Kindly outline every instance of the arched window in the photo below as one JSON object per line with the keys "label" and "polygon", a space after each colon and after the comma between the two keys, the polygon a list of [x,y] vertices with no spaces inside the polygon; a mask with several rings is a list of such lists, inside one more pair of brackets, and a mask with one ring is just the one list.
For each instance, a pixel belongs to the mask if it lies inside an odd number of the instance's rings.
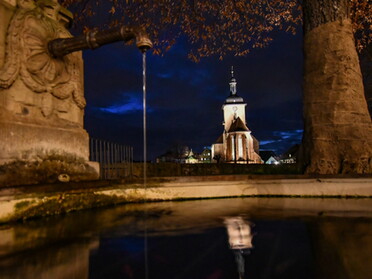
{"label": "arched window", "polygon": [[243,144],[242,137],[240,134],[238,137],[238,156],[239,160],[241,158],[243,158]]}
{"label": "arched window", "polygon": [[231,139],[231,151],[232,157],[231,155],[232,160],[235,160],[235,138],[232,134]]}

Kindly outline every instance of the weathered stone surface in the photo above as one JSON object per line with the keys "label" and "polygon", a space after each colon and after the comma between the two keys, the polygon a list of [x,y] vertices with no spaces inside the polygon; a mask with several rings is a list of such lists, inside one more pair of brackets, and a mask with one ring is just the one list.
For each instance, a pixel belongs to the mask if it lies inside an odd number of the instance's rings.
{"label": "weathered stone surface", "polygon": [[[371,199],[372,193],[371,183],[372,178],[309,178],[292,179],[288,177],[275,178],[271,177],[258,178],[246,175],[215,175],[214,176],[151,178],[147,180],[146,186],[139,180],[124,184],[98,183],[85,182],[81,183],[60,184],[56,187],[51,185],[43,185],[32,187],[19,187],[0,189],[0,223],[24,219],[67,213],[72,211],[118,204],[136,202],[210,198],[280,196],[291,196],[290,202],[297,205],[294,209],[291,205],[287,210],[292,209],[297,214],[302,210],[315,212],[326,211],[330,214],[340,213],[342,217],[346,212],[346,207],[349,202],[357,207],[353,210],[359,214],[364,213],[372,215]],[[310,207],[304,205],[304,201],[294,197],[321,197],[322,199],[317,199],[310,203]],[[323,199],[327,197],[352,197],[357,198],[365,197],[365,199]],[[290,203],[274,198],[274,203],[278,202],[281,206],[287,207]],[[215,210],[208,210],[208,212],[215,212]],[[97,219],[102,226],[101,219]],[[256,199],[257,203],[261,199]]]}
{"label": "weathered stone surface", "polygon": [[0,103],[5,109],[19,114],[24,107],[30,107],[28,115],[35,118],[48,117],[53,114],[59,117],[82,125],[83,109],[85,105],[83,94],[83,62],[80,53],[75,53],[59,58],[52,57],[47,51],[47,44],[51,39],[72,37],[59,20],[60,6],[55,2],[53,9],[48,5],[37,4],[30,0],[27,6],[16,9],[8,26],[6,42],[5,59],[3,66],[0,70],[0,87],[3,95]]}
{"label": "weathered stone surface", "polygon": [[[51,39],[72,37],[65,27],[66,23],[66,15],[57,1],[48,1],[20,0],[16,2],[0,0],[1,19],[0,34],[0,165],[0,186],[44,182],[60,175],[61,171],[70,176],[72,180],[93,179],[98,178],[97,167],[89,168],[89,138],[87,133],[83,128],[83,121],[85,102],[83,94],[83,61],[80,53],[73,53],[60,58],[51,57],[47,49],[47,44]],[[58,163],[54,162],[55,170],[49,168],[44,178],[38,174],[37,166],[43,165],[40,160],[49,160],[50,156],[58,156]],[[15,165],[20,169],[16,170],[20,175],[13,178]],[[33,178],[30,169],[36,172]],[[71,158],[76,158],[76,163]],[[21,177],[26,178],[23,182]]]}
{"label": "weathered stone surface", "polygon": [[1,14],[0,21],[0,69],[3,65],[5,57],[5,53],[6,39],[7,29],[12,16],[16,6],[15,0],[14,1],[4,0],[0,0],[0,16]]}
{"label": "weathered stone surface", "polygon": [[[146,163],[146,173],[148,177],[165,177],[186,176],[190,177],[195,176],[224,175],[233,175],[231,174],[239,175],[243,174],[274,175],[290,175],[300,174],[300,171],[296,164],[282,164],[278,165],[264,164],[244,164],[216,163],[190,164],[168,163]],[[143,178],[143,173],[144,163],[133,163],[131,166],[132,176],[138,178]]]}
{"label": "weathered stone surface", "polygon": [[349,18],[320,25],[308,32],[305,36],[305,66],[304,89],[304,108],[305,130],[304,137],[306,173],[332,174],[339,173],[372,173],[372,126],[365,98],[358,57],[354,45],[351,24]]}
{"label": "weathered stone surface", "polygon": [[[89,143],[89,138],[87,132],[83,129],[71,125],[70,127],[66,126],[62,127],[58,126],[61,121],[56,120],[53,125],[47,121],[39,121],[35,123],[31,123],[21,117],[4,117],[5,112],[0,112],[0,122],[1,136],[0,155],[1,153],[0,163],[9,162],[13,160],[24,159],[30,159],[49,152],[52,151],[57,154],[68,153],[86,160],[89,155],[89,151],[87,147]],[[16,120],[17,118],[25,121],[3,121],[6,119]]]}
{"label": "weathered stone surface", "polygon": [[61,181],[60,177],[68,176],[69,181],[93,180],[98,179],[99,168],[98,163],[86,161],[68,154],[63,154],[47,153],[36,158],[13,160],[9,163],[0,165],[0,185],[5,186],[9,186],[29,184],[50,183]]}

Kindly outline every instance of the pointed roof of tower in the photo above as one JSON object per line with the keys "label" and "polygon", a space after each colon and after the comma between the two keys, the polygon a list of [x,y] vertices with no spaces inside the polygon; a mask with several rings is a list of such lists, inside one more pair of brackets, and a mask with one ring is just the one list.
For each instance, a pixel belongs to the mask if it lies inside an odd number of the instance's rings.
{"label": "pointed roof of tower", "polygon": [[228,133],[234,132],[245,131],[251,131],[248,128],[243,122],[240,118],[241,117],[239,117],[235,119],[231,125],[229,130]]}
{"label": "pointed roof of tower", "polygon": [[243,98],[238,96],[237,93],[236,86],[237,82],[235,77],[234,76],[234,70],[232,65],[231,70],[231,76],[229,84],[230,86],[230,96],[226,98],[225,103],[225,104],[238,103],[244,103],[244,102]]}
{"label": "pointed roof of tower", "polygon": [[231,68],[231,76],[230,83],[235,82],[236,84],[236,80],[234,76],[234,70],[232,65]]}

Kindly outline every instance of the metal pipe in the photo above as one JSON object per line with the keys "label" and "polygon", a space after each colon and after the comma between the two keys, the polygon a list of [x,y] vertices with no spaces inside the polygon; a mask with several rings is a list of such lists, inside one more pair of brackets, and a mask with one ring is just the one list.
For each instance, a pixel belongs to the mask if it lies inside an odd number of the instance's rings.
{"label": "metal pipe", "polygon": [[94,157],[94,161],[99,162],[98,157],[98,151],[99,153],[98,148],[98,141],[97,139],[93,139],[94,146],[93,147]]}
{"label": "metal pipe", "polygon": [[130,171],[131,176],[133,173],[133,147],[130,147],[130,165],[131,163]]}
{"label": "metal pipe", "polygon": [[86,49],[95,49],[101,46],[112,43],[116,42],[121,41],[127,42],[133,39],[137,40],[136,41],[136,45],[143,53],[152,47],[152,43],[145,31],[141,28],[135,27],[127,27],[121,26],[102,31],[88,31],[86,34],[71,38],[60,38],[52,40],[48,42],[48,50],[51,56],[56,57],[62,57],[70,53]]}
{"label": "metal pipe", "polygon": [[93,156],[93,146],[92,148],[93,144],[93,140],[91,137],[89,140],[89,159],[90,161],[94,161]]}
{"label": "metal pipe", "polygon": [[99,160],[101,167],[103,166],[103,162],[102,149],[103,149],[102,146],[102,140],[99,140]]}
{"label": "metal pipe", "polygon": [[104,143],[104,148],[105,156],[104,154],[105,162],[105,179],[109,178],[108,177],[108,164],[109,166],[108,159],[109,159],[108,156],[109,152],[108,154],[108,144],[105,140]]}
{"label": "metal pipe", "polygon": [[120,149],[120,163],[124,162],[123,161],[123,147],[121,144]]}

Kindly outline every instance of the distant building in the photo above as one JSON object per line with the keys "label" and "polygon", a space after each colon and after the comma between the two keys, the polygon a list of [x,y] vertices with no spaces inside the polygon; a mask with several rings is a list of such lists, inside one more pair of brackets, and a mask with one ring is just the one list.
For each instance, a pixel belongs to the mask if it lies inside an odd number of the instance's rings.
{"label": "distant building", "polygon": [[203,151],[200,153],[199,158],[199,163],[211,163],[212,159],[211,153],[211,149],[206,147],[205,147]]}
{"label": "distant building", "polygon": [[211,163],[211,151],[209,148],[205,147],[201,153],[199,153],[193,152],[193,150],[186,146],[181,146],[183,147],[172,148],[172,150],[165,153],[156,158],[156,162],[159,163],[163,163],[168,162],[186,164],[207,163]]}
{"label": "distant building", "polygon": [[279,164],[280,162],[280,160],[278,156],[272,151],[260,151],[259,154],[261,158],[263,163],[266,164]]}
{"label": "distant building", "polygon": [[299,154],[299,149],[300,145],[298,144],[296,144],[294,145],[288,149],[285,153],[281,155],[280,162],[282,164],[293,164],[297,162],[298,152]]}
{"label": "distant building", "polygon": [[185,158],[184,157],[183,163],[190,164],[192,164],[199,163],[198,156],[193,153],[192,148],[190,151]]}
{"label": "distant building", "polygon": [[156,158],[156,163],[166,163],[164,162],[180,163],[180,159],[178,155],[175,153],[171,151],[167,151],[167,152],[163,154]]}
{"label": "distant building", "polygon": [[185,163],[185,160],[187,156],[188,156],[190,152],[190,148],[188,146],[180,145],[174,145],[165,153],[161,155],[156,158],[156,162],[159,163],[169,162],[176,163]]}
{"label": "distant building", "polygon": [[246,104],[243,99],[243,98],[237,95],[236,85],[237,83],[234,77],[233,67],[231,71],[230,88],[230,93],[222,107],[224,118],[223,127],[224,125],[224,130],[222,134],[212,146],[212,159],[216,162],[241,163],[262,163],[260,156],[258,154],[259,146],[259,142],[252,136],[250,131],[246,124],[245,111]]}

